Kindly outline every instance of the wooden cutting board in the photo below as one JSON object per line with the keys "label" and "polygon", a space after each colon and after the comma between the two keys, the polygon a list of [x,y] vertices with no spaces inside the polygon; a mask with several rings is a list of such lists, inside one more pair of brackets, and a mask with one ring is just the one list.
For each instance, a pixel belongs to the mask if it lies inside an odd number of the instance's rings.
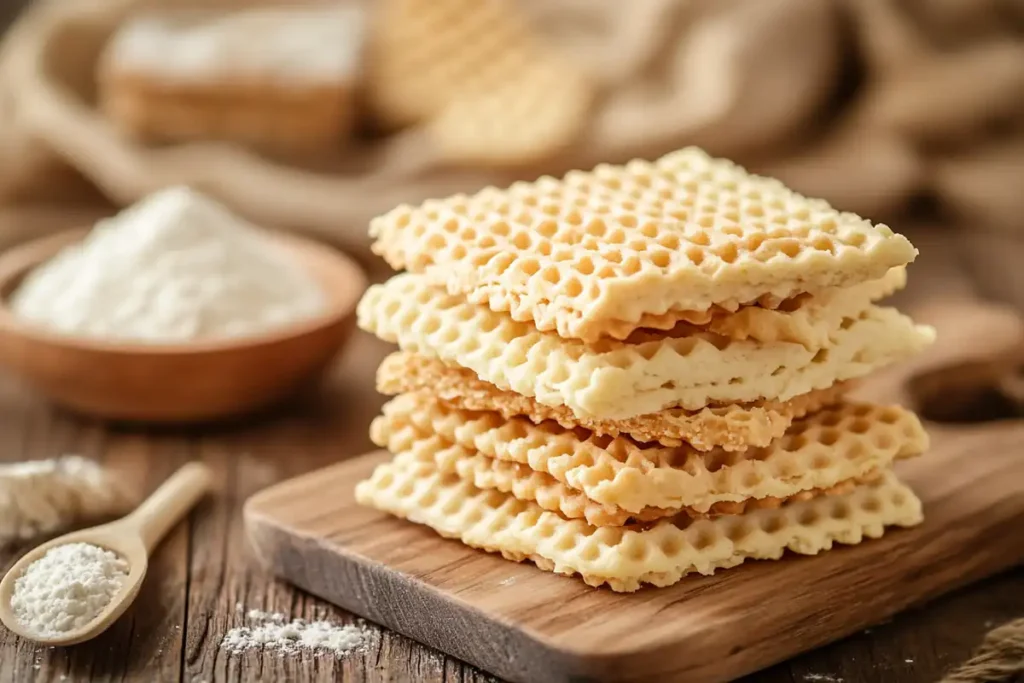
{"label": "wooden cutting board", "polygon": [[[1024,420],[970,424],[928,423],[933,448],[926,456],[901,464],[900,473],[925,502],[926,523],[914,529],[892,531],[882,539],[836,549],[816,557],[789,557],[777,562],[751,562],[711,577],[693,576],[672,587],[622,595],[469,549],[423,528],[354,504],[352,488],[388,455],[375,452],[274,486],[249,499],[244,513],[250,539],[260,559],[272,572],[342,607],[510,680],[521,681],[723,681],[751,672],[872,625],[909,606],[1024,561]],[[991,361],[1024,346],[1022,324],[1014,313],[981,305],[947,306],[913,313],[938,328],[940,341],[921,359],[875,378],[860,390],[865,398],[925,407],[937,414],[951,405],[966,413],[987,393],[979,384],[1003,381],[1008,372]]]}

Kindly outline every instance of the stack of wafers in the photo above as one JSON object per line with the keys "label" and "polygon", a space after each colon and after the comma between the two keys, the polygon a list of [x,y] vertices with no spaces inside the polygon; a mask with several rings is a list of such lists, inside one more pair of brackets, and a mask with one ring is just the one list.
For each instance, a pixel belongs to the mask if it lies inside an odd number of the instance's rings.
{"label": "stack of wafers", "polygon": [[932,341],[933,331],[876,302],[904,285],[914,246],[890,229],[801,196],[691,147],[659,159],[612,166],[395,209],[372,223],[375,251],[402,273],[368,291],[358,310],[360,327],[401,348],[378,368],[378,389],[395,397],[371,426],[372,439],[395,456],[356,488],[358,501],[431,528],[468,545],[624,592],[645,584],[671,585],[690,572],[711,573],[751,558],[776,559],[787,550],[808,554],[882,535],[884,527],[919,524],[921,503],[892,473],[892,463],[924,452],[928,439],[915,415],[899,407],[855,403],[843,398],[850,381],[916,353]]}

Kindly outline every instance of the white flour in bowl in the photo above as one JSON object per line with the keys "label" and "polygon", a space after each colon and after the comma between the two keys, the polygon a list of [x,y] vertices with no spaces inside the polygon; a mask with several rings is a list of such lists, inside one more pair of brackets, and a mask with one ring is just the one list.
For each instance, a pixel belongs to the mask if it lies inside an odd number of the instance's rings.
{"label": "white flour in bowl", "polygon": [[317,315],[326,307],[326,295],[308,273],[267,241],[259,231],[215,201],[187,188],[179,187],[161,191],[99,224],[82,243],[69,247],[30,273],[12,297],[11,306],[15,314],[56,331],[108,340],[166,343],[241,337],[260,333]]}
{"label": "white flour in bowl", "polygon": [[31,563],[16,581],[11,599],[11,607],[16,617],[29,631],[42,636],[54,636],[84,627],[96,619],[119,591],[128,575],[129,568],[126,561],[111,551],[86,543],[69,543],[53,547],[39,559]]}

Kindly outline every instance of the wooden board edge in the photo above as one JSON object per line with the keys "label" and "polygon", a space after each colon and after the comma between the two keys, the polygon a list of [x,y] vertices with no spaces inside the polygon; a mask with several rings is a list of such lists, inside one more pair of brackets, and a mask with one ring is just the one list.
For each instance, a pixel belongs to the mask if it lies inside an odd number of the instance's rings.
{"label": "wooden board edge", "polygon": [[[800,649],[777,648],[778,633],[771,633],[729,650],[710,663],[705,655],[720,648],[708,639],[710,630],[692,635],[684,641],[655,643],[651,648],[605,653],[562,648],[465,603],[422,580],[318,539],[280,525],[261,511],[260,504],[302,488],[309,479],[323,479],[324,469],[277,485],[253,497],[245,506],[245,523],[251,542],[262,562],[272,573],[352,612],[510,680],[538,682],[579,680],[638,681],[658,677],[683,676],[689,681],[716,681],[751,673],[795,655],[835,641],[968,584],[1007,569],[1024,560],[1024,541],[1009,549],[996,561],[985,557],[985,546],[967,548],[973,560],[959,567],[964,571],[939,585],[910,576],[896,577],[881,589],[887,598],[859,619],[850,619],[849,613],[827,612],[813,614],[813,628],[801,630]],[[871,540],[872,556],[927,552],[906,540],[916,534],[911,530],[892,530],[885,539]],[[1019,529],[1020,518],[1008,516],[998,522],[988,536],[1012,538]],[[358,467],[361,461],[382,462],[388,454],[377,451],[326,469]],[[919,561],[914,576],[933,570],[929,563]],[[397,596],[409,604],[377,599],[378,595]],[[650,670],[654,661],[666,662],[667,668],[656,672]],[[409,616],[417,614],[438,615],[437,619],[418,620]],[[822,557],[838,558],[847,549],[839,548]],[[398,519],[382,518],[381,524],[409,524]],[[939,563],[934,572],[949,571],[951,564]],[[901,593],[895,591],[897,582],[912,589]],[[296,566],[304,567],[301,576],[293,573]],[[457,543],[437,537],[438,543]],[[736,624],[722,624],[721,628],[734,628]],[[491,644],[481,651],[480,642]],[[479,552],[466,548],[467,555]]]}
{"label": "wooden board edge", "polygon": [[[598,680],[599,663],[552,647],[513,624],[508,624],[459,601],[421,580],[354,554],[343,553],[336,547],[329,548],[318,539],[299,535],[276,524],[257,509],[246,506],[244,522],[250,544],[261,564],[274,575],[352,613],[508,680],[535,683],[555,683],[573,679]],[[300,576],[283,569],[302,565],[305,570]],[[402,602],[378,599],[379,595],[398,596]],[[409,615],[433,615],[433,619],[417,619]],[[490,648],[481,651],[479,643],[490,643]],[[329,559],[331,572],[321,571]],[[452,543],[457,542],[439,537],[437,542]],[[338,573],[339,559],[343,561],[342,570]]]}

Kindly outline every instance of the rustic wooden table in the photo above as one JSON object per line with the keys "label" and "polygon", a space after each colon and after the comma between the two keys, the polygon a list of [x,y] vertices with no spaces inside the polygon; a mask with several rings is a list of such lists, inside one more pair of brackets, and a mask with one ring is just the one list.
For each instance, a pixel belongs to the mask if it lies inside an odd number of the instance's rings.
{"label": "rustic wooden table", "polygon": [[[232,426],[174,431],[158,431],[105,425],[59,411],[7,378],[0,375],[0,460],[11,461],[78,453],[101,460],[140,496],[150,491],[182,463],[195,459],[208,463],[217,475],[216,492],[171,533],[156,553],[137,604],[109,631],[91,643],[67,649],[40,649],[0,628],[0,681],[306,681],[493,681],[492,676],[393,633],[374,628],[366,651],[338,660],[308,656],[281,658],[270,652],[228,656],[218,645],[227,630],[246,621],[237,606],[347,623],[351,615],[267,576],[250,554],[243,531],[241,509],[246,497],[272,483],[363,452],[371,447],[365,429],[383,400],[373,392],[372,373],[389,347],[359,333],[320,396],[306,398],[283,411]],[[1024,568],[1018,568],[842,641],[749,677],[751,683],[818,681],[932,682],[966,657],[988,629],[1024,613]],[[958,296],[974,288],[951,241],[938,231],[912,235],[923,251],[901,305],[927,298]],[[81,221],[67,212],[18,214],[0,215],[0,236]],[[0,557],[0,566],[10,565],[17,552]]]}

